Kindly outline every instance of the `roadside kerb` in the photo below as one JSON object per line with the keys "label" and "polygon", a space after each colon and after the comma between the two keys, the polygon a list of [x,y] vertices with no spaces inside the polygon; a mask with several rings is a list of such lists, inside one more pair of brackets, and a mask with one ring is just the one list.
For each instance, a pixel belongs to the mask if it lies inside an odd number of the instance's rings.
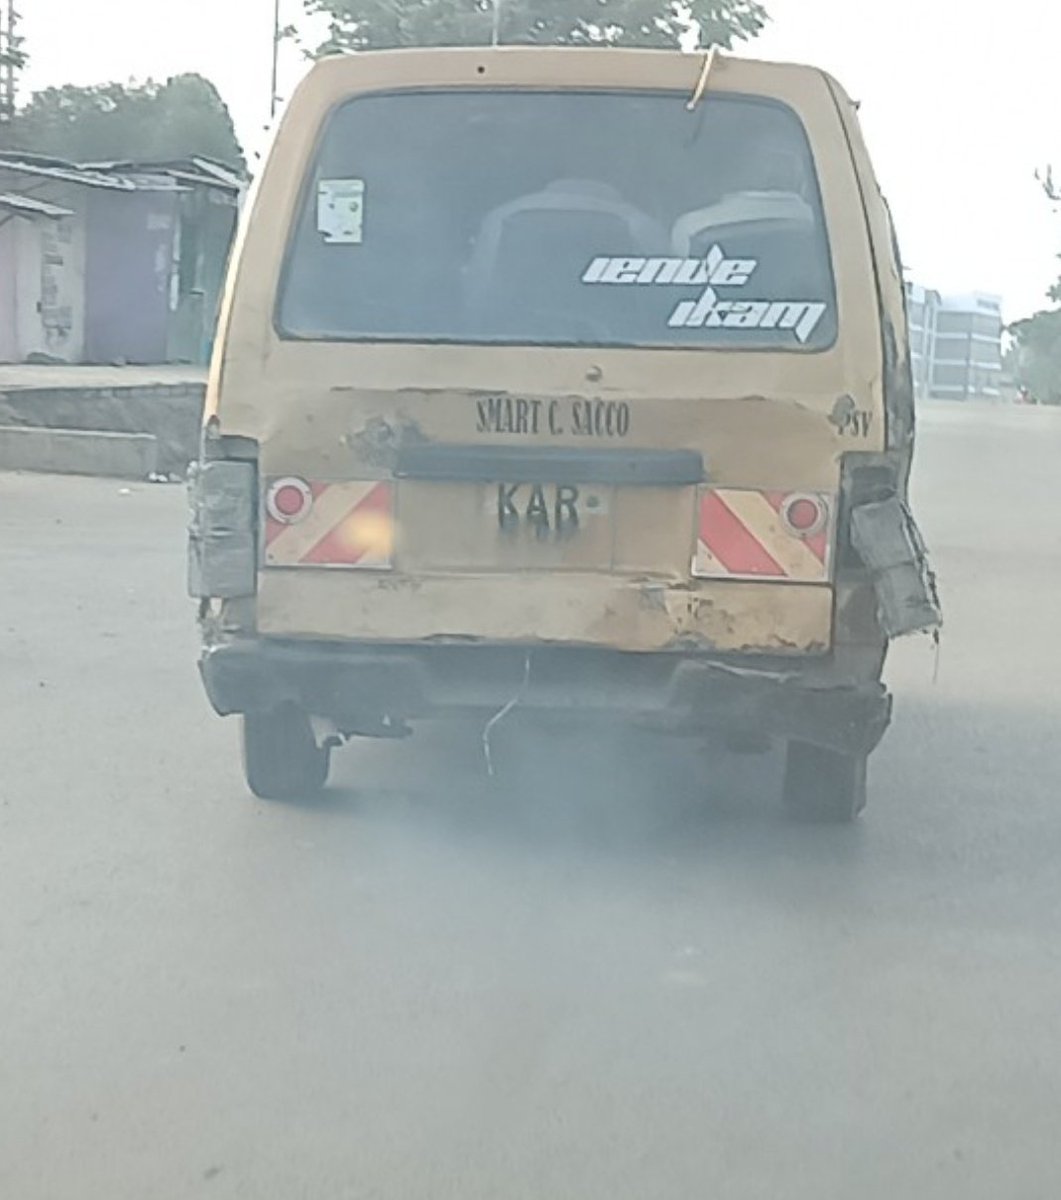
{"label": "roadside kerb", "polygon": [[12,426],[0,426],[0,469],[110,477],[128,479],[144,479],[158,474],[158,440],[153,435]]}

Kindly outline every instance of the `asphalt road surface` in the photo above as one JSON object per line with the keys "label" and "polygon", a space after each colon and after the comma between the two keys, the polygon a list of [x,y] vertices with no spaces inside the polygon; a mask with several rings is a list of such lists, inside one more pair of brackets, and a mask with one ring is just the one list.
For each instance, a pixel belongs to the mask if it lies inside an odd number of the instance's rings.
{"label": "asphalt road surface", "polygon": [[63,478],[0,476],[0,1195],[6,1200],[441,1200],[747,1200],[1044,1199],[1061,1194],[1061,639],[1057,633],[1061,586],[1061,413],[931,410],[923,424],[916,500],[941,573],[949,622],[938,664],[929,642],[902,643],[890,664],[898,720],[874,763],[870,812],[855,830],[794,828],[778,815],[775,759],[722,759],[668,739],[546,745],[515,788],[490,785],[474,733],[435,728],[411,743],[361,746],[338,760],[338,791],[316,806],[269,806],[248,799],[239,774],[235,726],[210,715],[194,671],[193,611],[184,597],[182,489]]}

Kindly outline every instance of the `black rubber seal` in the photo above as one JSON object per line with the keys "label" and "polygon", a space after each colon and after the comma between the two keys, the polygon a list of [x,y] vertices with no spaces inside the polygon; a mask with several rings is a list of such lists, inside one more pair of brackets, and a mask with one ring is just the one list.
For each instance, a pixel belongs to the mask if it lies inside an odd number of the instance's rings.
{"label": "black rubber seal", "polygon": [[704,462],[701,453],[686,450],[576,449],[545,447],[523,447],[438,444],[427,443],[403,447],[398,453],[395,474],[397,478],[430,481],[459,481],[497,483],[607,484],[629,486],[676,487],[696,486],[705,480]]}

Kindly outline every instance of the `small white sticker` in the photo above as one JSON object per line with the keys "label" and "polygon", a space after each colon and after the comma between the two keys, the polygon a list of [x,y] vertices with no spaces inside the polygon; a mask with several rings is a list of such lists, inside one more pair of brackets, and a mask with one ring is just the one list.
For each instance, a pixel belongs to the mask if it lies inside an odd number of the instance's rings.
{"label": "small white sticker", "polygon": [[317,227],[326,243],[336,245],[360,245],[363,241],[365,198],[365,181],[360,179],[332,179],[320,181],[318,190]]}

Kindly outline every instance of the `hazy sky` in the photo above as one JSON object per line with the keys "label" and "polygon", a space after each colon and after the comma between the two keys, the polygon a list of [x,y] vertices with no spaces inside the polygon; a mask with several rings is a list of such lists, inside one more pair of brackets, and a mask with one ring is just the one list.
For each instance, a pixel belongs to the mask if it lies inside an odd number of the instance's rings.
{"label": "hazy sky", "polygon": [[[1053,217],[1034,179],[1034,169],[1052,160],[1061,165],[1061,108],[1057,93],[1057,47],[1061,45],[1061,5],[1054,0],[1010,0],[1001,6],[982,0],[765,0],[775,20],[749,54],[811,61],[830,69],[862,103],[862,118],[877,166],[897,219],[905,259],[919,281],[948,290],[979,288],[1002,293],[1010,319],[1043,304],[1043,293],[1061,269],[1053,257],[1061,248],[1061,216]],[[196,70],[214,79],[230,105],[245,143],[256,147],[268,117],[272,0],[20,0],[24,32],[34,62],[24,81],[27,89],[68,81],[83,83]],[[284,88],[288,90],[305,66],[293,50],[284,56]],[[285,21],[300,16],[301,0],[282,0]]]}

